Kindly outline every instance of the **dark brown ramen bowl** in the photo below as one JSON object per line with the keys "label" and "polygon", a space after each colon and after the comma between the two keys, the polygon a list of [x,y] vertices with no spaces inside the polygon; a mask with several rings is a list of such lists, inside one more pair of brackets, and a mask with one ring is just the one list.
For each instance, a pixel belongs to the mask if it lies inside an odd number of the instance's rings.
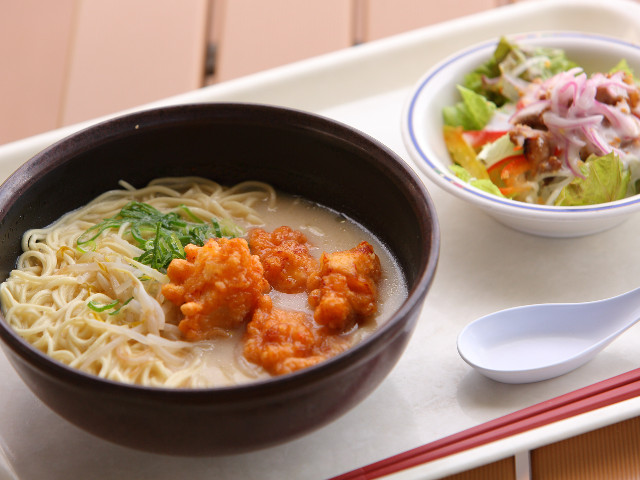
{"label": "dark brown ramen bowl", "polygon": [[0,317],[0,336],[7,357],[28,387],[52,410],[79,427],[106,440],[137,449],[159,453],[195,456],[238,453],[274,445],[300,436],[330,422],[354,407],[382,382],[406,347],[436,270],[439,248],[439,229],[433,204],[422,183],[400,158],[377,141],[349,127],[315,115],[277,107],[240,104],[200,104],[150,110],[113,119],[76,133],[44,150],[18,169],[0,188],[0,280],[5,281],[21,251],[21,237],[27,229],[46,226],[69,211],[82,206],[123,179],[140,188],[155,177],[199,175],[229,186],[249,179],[265,181],[286,192],[300,195],[346,214],[375,232],[398,259],[409,288],[409,296],[394,315],[365,341],[325,363],[292,374],[240,386],[204,389],[166,389],[127,385],[88,375],[55,361],[26,343]]}

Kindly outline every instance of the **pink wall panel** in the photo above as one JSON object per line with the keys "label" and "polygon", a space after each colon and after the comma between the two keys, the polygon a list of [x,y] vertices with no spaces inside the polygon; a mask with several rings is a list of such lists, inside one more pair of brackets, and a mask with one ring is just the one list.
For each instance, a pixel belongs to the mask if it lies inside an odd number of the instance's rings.
{"label": "pink wall panel", "polygon": [[367,41],[379,39],[391,35],[443,21],[489,9],[508,2],[503,0],[355,0],[362,3],[361,9],[362,13],[362,40]]}
{"label": "pink wall panel", "polygon": [[202,86],[209,4],[207,0],[107,0],[79,0],[77,28],[73,47],[62,120],[65,125],[111,113],[194,89]]}
{"label": "pink wall panel", "polygon": [[68,54],[71,42],[75,0],[57,0],[53,2],[37,0],[21,0],[15,1],[5,0],[0,5],[0,144],[56,128],[61,114],[61,101],[65,83],[68,64]]}
{"label": "pink wall panel", "polygon": [[[204,84],[223,81],[351,46],[355,43],[367,41],[495,7],[515,0],[155,0],[57,0],[53,2],[37,0],[2,0],[0,7],[0,144],[62,126],[116,112],[198,88]],[[205,56],[208,43],[216,45],[217,51],[214,74],[205,79]]]}
{"label": "pink wall panel", "polygon": [[215,0],[214,15],[222,16],[214,20],[214,25],[221,25],[217,34],[218,52],[215,80],[221,81],[336,50],[352,45],[353,7],[351,1],[343,0],[302,1],[298,0]]}

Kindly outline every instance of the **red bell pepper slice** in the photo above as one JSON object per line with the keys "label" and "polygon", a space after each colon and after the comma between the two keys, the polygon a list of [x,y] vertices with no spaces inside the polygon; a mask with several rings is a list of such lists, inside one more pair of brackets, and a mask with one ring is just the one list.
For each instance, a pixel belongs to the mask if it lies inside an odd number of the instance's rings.
{"label": "red bell pepper slice", "polygon": [[502,168],[500,176],[503,181],[508,184],[513,184],[518,182],[518,177],[523,174],[532,169],[533,166],[529,160],[523,155],[515,155],[517,156],[508,157],[504,160],[511,160]]}
{"label": "red bell pepper slice", "polygon": [[517,155],[505,158],[488,169],[488,173],[503,195],[511,198],[520,193],[528,191],[530,187],[526,185],[525,174],[533,168],[532,163],[523,155]]}
{"label": "red bell pepper slice", "polygon": [[501,160],[497,162],[492,165],[487,169],[489,176],[491,180],[496,186],[500,187],[504,186],[504,182],[501,178],[501,174],[503,169],[507,164],[513,160],[513,157],[506,157]]}
{"label": "red bell pepper slice", "polygon": [[507,133],[507,131],[478,130],[477,130],[465,130],[462,134],[465,141],[475,149],[478,149],[486,144],[491,143],[495,141]]}

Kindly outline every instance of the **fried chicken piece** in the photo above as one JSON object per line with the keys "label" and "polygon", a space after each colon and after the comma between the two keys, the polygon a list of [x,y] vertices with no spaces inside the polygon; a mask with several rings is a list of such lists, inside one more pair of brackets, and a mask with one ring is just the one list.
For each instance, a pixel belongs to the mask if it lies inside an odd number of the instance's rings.
{"label": "fried chicken piece", "polygon": [[272,375],[279,375],[293,372],[314,365],[340,353],[349,347],[349,342],[344,338],[331,333],[325,328],[318,328],[309,316],[303,312],[277,309],[273,307],[271,298],[267,295],[263,295],[260,299],[251,320],[248,324],[245,336],[244,355],[247,360],[261,366]]}
{"label": "fried chicken piece", "polygon": [[377,283],[381,276],[381,268],[379,259],[368,242],[363,241],[353,249],[329,254],[323,253],[320,259],[320,269],[309,276],[307,287],[309,292],[309,303],[314,309],[314,319],[319,325],[323,325],[335,330],[342,331],[348,330],[356,323],[373,314],[377,311]]}
{"label": "fried chicken piece", "polygon": [[310,255],[306,237],[302,232],[294,230],[287,226],[277,227],[271,234],[262,229],[253,229],[249,235],[249,242],[252,253],[259,256],[264,269],[264,275],[274,289],[284,293],[299,293],[305,291],[309,273],[317,268],[317,261]]}
{"label": "fried chicken piece", "polygon": [[252,313],[261,295],[269,290],[268,282],[264,279],[262,266],[257,256],[251,255],[246,240],[238,238],[232,239],[211,239],[202,247],[190,244],[185,247],[186,260],[173,259],[166,272],[171,282],[162,286],[162,293],[166,299],[179,306],[184,317],[179,324],[179,328],[187,340],[201,340],[227,334],[228,330],[240,326]]}

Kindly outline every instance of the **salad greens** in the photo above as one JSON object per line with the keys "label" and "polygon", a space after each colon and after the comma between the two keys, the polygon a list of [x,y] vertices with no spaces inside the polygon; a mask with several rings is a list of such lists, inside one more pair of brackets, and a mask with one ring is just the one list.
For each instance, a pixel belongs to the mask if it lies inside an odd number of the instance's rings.
{"label": "salad greens", "polygon": [[583,177],[576,177],[572,182],[562,189],[556,202],[560,205],[569,206],[604,203],[625,198],[627,191],[630,175],[623,167],[622,162],[611,153],[602,157],[591,156],[580,168]]}
{"label": "salad greens", "polygon": [[496,109],[496,105],[485,97],[465,87],[458,85],[457,88],[463,100],[452,106],[448,106],[443,109],[444,125],[455,126],[461,126],[466,130],[480,130],[485,127],[493,115]]}
{"label": "salad greens", "polygon": [[465,169],[458,165],[452,165],[451,169],[459,178],[475,187],[488,193],[494,194],[499,197],[504,197],[504,196],[498,187],[489,179],[479,179],[472,177],[470,173]]}
{"label": "salad greens", "polygon": [[[77,240],[78,247],[84,247],[92,244],[105,230],[125,228],[124,233],[131,236],[134,242],[143,252],[136,260],[155,269],[164,273],[170,262],[176,258],[185,259],[184,247],[188,244],[193,244],[201,246],[210,238],[219,238],[223,237],[232,238],[242,235],[242,230],[231,221],[212,218],[210,223],[206,223],[183,205],[179,207],[186,220],[177,212],[162,213],[151,205],[134,201],[129,203],[117,214],[86,230]],[[100,306],[94,306],[94,311],[102,311]],[[117,305],[108,305],[103,310],[115,307]]]}
{"label": "salad greens", "polygon": [[502,38],[499,42],[493,55],[489,60],[465,76],[463,84],[457,86],[462,98],[461,102],[443,109],[444,120],[446,125],[461,126],[466,130],[480,130],[489,122],[496,108],[501,106],[513,99],[514,92],[508,95],[510,84],[504,80],[503,75],[519,77],[523,80],[530,82],[536,78],[547,79],[560,72],[569,70],[577,65],[567,58],[562,50],[541,47],[526,51],[510,43],[506,38]]}
{"label": "salad greens", "polygon": [[574,206],[608,202],[635,195],[640,184],[640,90],[625,59],[620,60],[609,72],[588,75],[559,48],[519,46],[502,37],[489,60],[464,76],[462,84],[456,86],[460,96],[458,103],[443,108],[443,133],[446,145],[454,164],[451,169],[459,178],[482,190],[496,195],[532,203]]}
{"label": "salad greens", "polygon": [[531,49],[525,49],[511,43],[504,36],[499,42],[491,58],[486,62],[465,76],[464,83],[465,87],[485,97],[497,106],[501,106],[510,101],[514,100],[512,87],[509,81],[509,77],[518,78],[527,82],[531,82],[537,79],[545,80],[552,77],[558,73],[570,70],[578,65],[568,59],[563,50],[559,49],[542,47],[535,47]]}

